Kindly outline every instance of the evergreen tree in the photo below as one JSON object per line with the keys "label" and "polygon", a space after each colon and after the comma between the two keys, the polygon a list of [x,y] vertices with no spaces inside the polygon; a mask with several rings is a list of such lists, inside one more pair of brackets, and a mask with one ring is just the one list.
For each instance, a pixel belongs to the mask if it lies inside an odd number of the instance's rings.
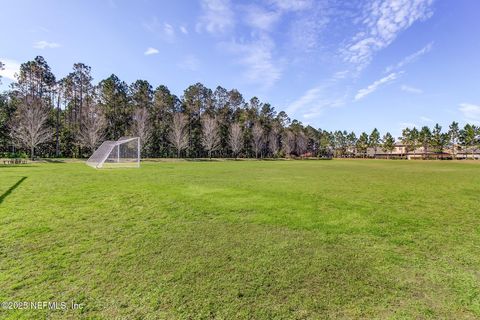
{"label": "evergreen tree", "polygon": [[448,140],[447,134],[441,132],[442,128],[437,122],[432,132],[432,134],[431,143],[433,148],[436,153],[443,153],[445,147],[447,143],[447,138]]}
{"label": "evergreen tree", "polygon": [[427,126],[423,126],[420,131],[419,134],[419,142],[421,145],[423,149],[423,159],[426,159],[428,155],[429,146],[431,145],[432,134],[429,127]]}
{"label": "evergreen tree", "polygon": [[391,156],[391,154],[395,148],[395,140],[392,135],[388,132],[383,136],[382,141],[382,148],[385,152],[389,152]]}
{"label": "evergreen tree", "polygon": [[380,145],[380,135],[379,131],[375,128],[372,132],[369,137],[369,141],[368,143],[369,147],[373,148],[374,152],[374,157],[376,157],[377,150]]}
{"label": "evergreen tree", "polygon": [[362,132],[362,133],[359,137],[356,144],[356,148],[359,153],[362,154],[362,157],[365,158],[367,153],[367,151],[369,144],[369,135],[364,132]]}
{"label": "evergreen tree", "polygon": [[456,159],[457,151],[457,147],[459,140],[460,132],[458,123],[454,121],[450,124],[448,134],[449,143],[451,150],[453,159]]}

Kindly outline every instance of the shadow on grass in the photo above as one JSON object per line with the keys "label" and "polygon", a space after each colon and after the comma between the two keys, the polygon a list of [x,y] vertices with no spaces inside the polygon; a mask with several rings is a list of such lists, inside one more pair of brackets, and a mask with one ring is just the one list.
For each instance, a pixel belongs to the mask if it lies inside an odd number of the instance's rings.
{"label": "shadow on grass", "polygon": [[23,168],[38,167],[37,165],[31,164],[0,164],[0,169],[5,168]]}
{"label": "shadow on grass", "polygon": [[66,163],[66,161],[62,159],[55,159],[43,158],[40,160],[48,163]]}
{"label": "shadow on grass", "polygon": [[23,177],[18,181],[5,192],[1,195],[0,196],[0,205],[4,200],[4,199],[14,191],[27,177]]}

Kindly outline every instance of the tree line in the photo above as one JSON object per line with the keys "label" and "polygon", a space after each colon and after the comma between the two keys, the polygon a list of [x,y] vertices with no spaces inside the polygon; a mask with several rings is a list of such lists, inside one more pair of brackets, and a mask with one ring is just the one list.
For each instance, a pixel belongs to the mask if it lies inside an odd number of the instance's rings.
{"label": "tree line", "polygon": [[[314,156],[319,157],[366,157],[368,149],[390,153],[394,150],[396,139],[388,132],[383,135],[375,128],[370,134],[363,132],[357,137],[354,132],[322,130],[289,118],[284,111],[277,112],[274,107],[254,97],[247,101],[237,89],[228,90],[220,86],[212,90],[199,83],[189,86],[179,98],[163,85],[154,88],[146,80],[138,80],[129,85],[114,74],[94,85],[90,67],[82,63],[74,63],[72,72],[58,81],[44,58],[38,55],[34,60],[23,63],[10,89],[0,94],[0,153],[16,156],[21,152],[28,152],[32,158],[36,155],[43,157],[87,157],[105,140],[116,140],[123,136],[139,136],[142,144],[142,157],[242,157],[246,158]],[[405,129],[399,139],[409,153],[423,146],[423,152],[441,152],[450,147],[455,155],[458,148],[471,149],[480,144],[480,127],[468,124],[460,129],[458,123],[453,122],[445,133],[438,124],[432,130],[428,127]]]}

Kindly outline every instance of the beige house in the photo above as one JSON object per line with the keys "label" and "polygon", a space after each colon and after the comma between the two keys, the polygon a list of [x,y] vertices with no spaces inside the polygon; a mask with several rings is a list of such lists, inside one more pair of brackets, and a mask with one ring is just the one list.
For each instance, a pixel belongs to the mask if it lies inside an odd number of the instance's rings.
{"label": "beige house", "polygon": [[[392,152],[386,152],[379,146],[375,152],[374,148],[368,148],[366,156],[370,158],[397,158],[418,159],[428,158],[429,159],[450,159],[454,158],[459,159],[480,159],[480,148],[470,148],[464,149],[459,146],[456,147],[455,157],[451,148],[445,148],[443,152],[440,153],[436,152],[432,149],[427,149],[425,153],[424,147],[419,147],[414,150],[407,153],[406,146],[400,143],[396,143],[394,148]],[[362,156],[362,154],[356,153],[356,156]]]}

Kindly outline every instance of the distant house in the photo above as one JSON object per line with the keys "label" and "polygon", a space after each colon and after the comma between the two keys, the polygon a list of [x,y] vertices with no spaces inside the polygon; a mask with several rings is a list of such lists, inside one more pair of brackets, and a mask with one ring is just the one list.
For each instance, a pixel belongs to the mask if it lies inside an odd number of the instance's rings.
{"label": "distant house", "polygon": [[464,148],[457,152],[456,154],[456,158],[459,159],[471,159],[480,160],[480,148],[476,147],[472,147],[468,148]]}
{"label": "distant house", "polygon": [[[454,158],[451,148],[446,148],[441,152],[435,152],[432,147],[425,152],[424,147],[419,147],[414,150],[407,152],[407,148],[404,144],[396,143],[394,149],[390,152],[385,151],[380,147],[378,147],[376,153],[373,147],[367,149],[366,157],[373,158],[384,158],[415,159],[450,159]],[[456,150],[456,159],[480,159],[480,148],[462,148],[461,149],[459,145]],[[364,155],[358,152],[354,154],[358,157],[362,157]]]}

